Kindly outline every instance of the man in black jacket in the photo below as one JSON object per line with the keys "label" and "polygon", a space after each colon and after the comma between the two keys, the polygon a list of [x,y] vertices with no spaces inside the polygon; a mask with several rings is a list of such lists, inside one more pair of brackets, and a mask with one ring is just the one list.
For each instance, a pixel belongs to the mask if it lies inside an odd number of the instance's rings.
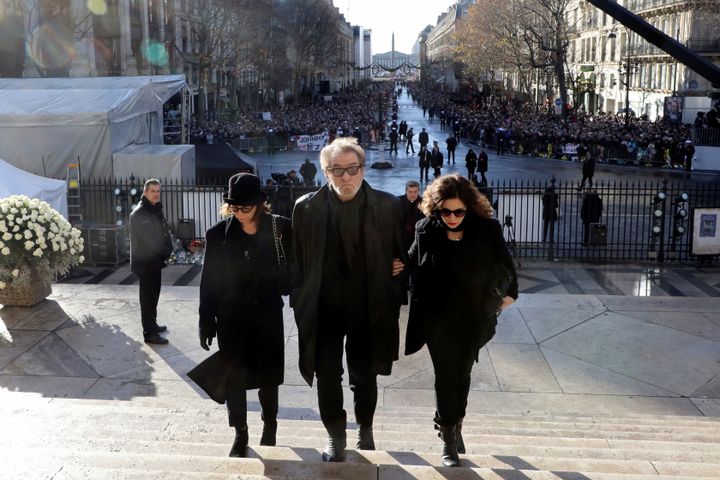
{"label": "man in black jacket", "polygon": [[293,213],[293,256],[292,267],[293,287],[290,298],[298,329],[300,372],[310,386],[316,376],[320,416],[329,435],[329,441],[322,455],[323,461],[344,461],[346,444],[346,413],[343,407],[343,344],[345,340],[350,387],[354,394],[355,416],[360,429],[357,448],[371,450],[375,448],[372,428],[377,399],[377,374],[390,375],[393,361],[398,359],[399,339],[399,309],[404,288],[404,277],[399,275],[406,263],[406,256],[399,199],[391,194],[375,190],[364,181],[365,153],[353,138],[341,138],[322,149],[320,156],[321,167],[329,182],[318,191],[301,197],[296,203]]}
{"label": "man in black jacket", "polygon": [[448,164],[449,166],[452,158],[452,164],[455,165],[455,151],[458,143],[456,138],[454,135],[450,135],[446,140],[447,149],[448,153]]}
{"label": "man in black jacket", "polygon": [[424,145],[426,148],[429,142],[429,135],[425,128],[422,128],[421,131],[418,136],[418,139],[421,149]]}
{"label": "man in black jacket", "polygon": [[406,251],[409,251],[415,237],[415,225],[420,219],[424,218],[424,214],[420,211],[419,207],[423,197],[419,196],[420,183],[413,180],[406,182],[405,194],[399,196],[402,211],[405,239]]}
{"label": "man in black jacket", "polygon": [[590,233],[590,224],[599,222],[603,211],[603,202],[594,189],[590,189],[589,193],[584,196],[581,208],[580,215],[583,225],[583,245],[589,245]]}
{"label": "man in black jacket", "polygon": [[167,344],[168,340],[158,334],[167,330],[166,326],[157,325],[157,308],[161,286],[161,271],[165,266],[165,259],[169,257],[173,248],[168,225],[163,214],[160,200],[161,192],[160,182],[156,179],[150,179],[145,184],[141,200],[130,215],[130,261],[131,271],[136,274],[139,280],[139,295],[144,339],[146,343],[157,344]]}

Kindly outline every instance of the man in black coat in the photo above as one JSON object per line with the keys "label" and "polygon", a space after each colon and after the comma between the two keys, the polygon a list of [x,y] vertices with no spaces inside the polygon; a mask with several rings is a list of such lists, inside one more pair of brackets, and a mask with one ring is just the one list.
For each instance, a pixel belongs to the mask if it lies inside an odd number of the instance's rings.
{"label": "man in black coat", "polygon": [[452,164],[455,164],[455,152],[458,142],[454,135],[450,135],[446,140],[447,149],[448,153],[448,165],[450,165],[451,158],[452,156]]}
{"label": "man in black coat", "polygon": [[430,153],[425,146],[421,146],[418,156],[419,158],[418,165],[420,169],[420,181],[428,181],[428,175],[430,164]]}
{"label": "man in black coat", "polygon": [[686,172],[690,172],[692,169],[692,163],[695,152],[695,148],[690,140],[686,140],[684,144],[683,149],[684,168]]}
{"label": "man in black coat", "polygon": [[440,150],[438,143],[435,141],[432,151],[430,153],[430,165],[434,171],[434,177],[437,178],[441,176],[441,169],[443,165],[443,155]]}
{"label": "man in black coat", "polygon": [[414,132],[412,127],[407,130],[406,137],[406,156],[411,150],[413,154],[415,154],[413,142]]}
{"label": "man in black coat", "polygon": [[139,295],[144,342],[154,344],[167,344],[168,340],[158,334],[167,330],[166,326],[157,325],[157,308],[161,287],[161,271],[165,266],[165,261],[172,252],[173,248],[168,225],[164,217],[160,200],[161,194],[161,183],[156,179],[150,179],[145,183],[142,198],[131,214],[129,222],[130,234],[130,261],[131,271],[136,274],[139,280]]}
{"label": "man in black coat", "polygon": [[420,211],[419,207],[423,198],[419,195],[420,183],[412,180],[406,183],[405,194],[399,196],[402,211],[405,239],[406,251],[409,251],[415,237],[415,225],[420,219],[424,218],[424,214]]}
{"label": "man in black coat", "polygon": [[390,142],[390,146],[389,153],[393,153],[393,150],[396,155],[397,155],[397,146],[399,134],[398,133],[397,128],[392,128],[390,134],[389,133]]}
{"label": "man in black coat", "polygon": [[593,188],[584,197],[581,207],[580,215],[583,225],[583,245],[589,245],[590,229],[590,224],[599,222],[603,211],[603,201]]}
{"label": "man in black coat", "polygon": [[342,374],[343,344],[345,340],[350,387],[354,395],[355,415],[359,428],[358,448],[373,450],[374,444],[372,427],[377,400],[377,374],[390,375],[393,361],[398,359],[399,339],[399,309],[404,292],[404,276],[400,276],[407,256],[402,228],[402,217],[398,198],[388,193],[375,190],[364,181],[365,152],[352,138],[336,140],[321,151],[319,162],[329,182],[318,191],[301,197],[296,203],[293,213],[293,288],[290,297],[298,329],[300,357],[300,372],[310,386],[316,376],[320,415],[330,438],[322,456],[323,461],[344,461],[346,444],[346,413],[343,407]]}
{"label": "man in black coat", "polygon": [[420,147],[427,146],[429,142],[429,135],[424,127],[423,129],[422,127],[421,131],[418,136],[418,140],[420,145]]}
{"label": "man in black coat", "polygon": [[488,170],[488,156],[485,151],[481,151],[478,157],[478,165],[477,169],[481,176],[481,183],[487,185],[487,179],[485,175]]}
{"label": "man in black coat", "polygon": [[466,162],[466,166],[468,173],[468,179],[472,181],[474,175],[477,167],[477,156],[471,147],[465,157]]}
{"label": "man in black coat", "polygon": [[580,191],[584,186],[587,179],[591,189],[593,185],[593,179],[596,163],[595,159],[591,153],[587,152],[586,157],[582,165],[582,170],[583,176],[580,185],[577,190]]}

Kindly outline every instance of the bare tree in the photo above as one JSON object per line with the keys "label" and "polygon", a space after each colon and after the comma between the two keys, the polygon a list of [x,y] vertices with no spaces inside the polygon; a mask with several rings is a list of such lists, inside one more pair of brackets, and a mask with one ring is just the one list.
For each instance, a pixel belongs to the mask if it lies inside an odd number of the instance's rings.
{"label": "bare tree", "polygon": [[281,16],[290,49],[290,61],[293,71],[293,93],[297,102],[300,96],[300,84],[303,79],[308,84],[308,76],[328,66],[336,56],[339,43],[338,16],[331,3],[326,0],[286,0],[283,4],[283,11]]}
{"label": "bare tree", "polygon": [[569,42],[568,34],[572,26],[568,25],[566,15],[572,0],[515,0],[514,5],[520,15],[516,18],[520,20],[518,27],[528,49],[530,64],[533,68],[553,68],[563,106],[563,115],[567,115],[567,86],[565,65]]}

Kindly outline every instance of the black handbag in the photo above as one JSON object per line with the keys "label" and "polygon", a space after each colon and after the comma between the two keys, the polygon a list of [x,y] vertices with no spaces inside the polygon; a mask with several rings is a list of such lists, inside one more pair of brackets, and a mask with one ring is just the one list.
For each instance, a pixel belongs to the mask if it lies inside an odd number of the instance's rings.
{"label": "black handbag", "polygon": [[227,398],[228,383],[233,367],[232,363],[219,351],[213,354],[187,373],[188,377],[207,393],[210,398],[220,404],[224,404]]}
{"label": "black handbag", "polygon": [[274,215],[271,217],[272,221],[273,235],[274,239],[276,255],[278,266],[278,285],[281,296],[288,295],[290,292],[290,283],[289,266],[282,242],[282,237],[278,232],[276,218]]}
{"label": "black handbag", "polygon": [[491,273],[487,283],[485,295],[489,302],[488,314],[492,314],[496,317],[500,315],[501,311],[501,306],[513,280],[513,275],[511,270],[501,263],[497,263],[491,270]]}

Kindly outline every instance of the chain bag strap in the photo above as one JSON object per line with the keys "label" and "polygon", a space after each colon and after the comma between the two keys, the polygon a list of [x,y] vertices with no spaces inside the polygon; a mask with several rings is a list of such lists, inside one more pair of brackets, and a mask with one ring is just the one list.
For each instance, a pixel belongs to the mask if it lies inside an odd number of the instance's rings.
{"label": "chain bag strap", "polygon": [[282,242],[282,238],[278,233],[277,224],[275,215],[271,215],[271,219],[278,269],[278,282],[281,295],[287,295],[290,291],[290,287],[287,258],[284,249]]}

